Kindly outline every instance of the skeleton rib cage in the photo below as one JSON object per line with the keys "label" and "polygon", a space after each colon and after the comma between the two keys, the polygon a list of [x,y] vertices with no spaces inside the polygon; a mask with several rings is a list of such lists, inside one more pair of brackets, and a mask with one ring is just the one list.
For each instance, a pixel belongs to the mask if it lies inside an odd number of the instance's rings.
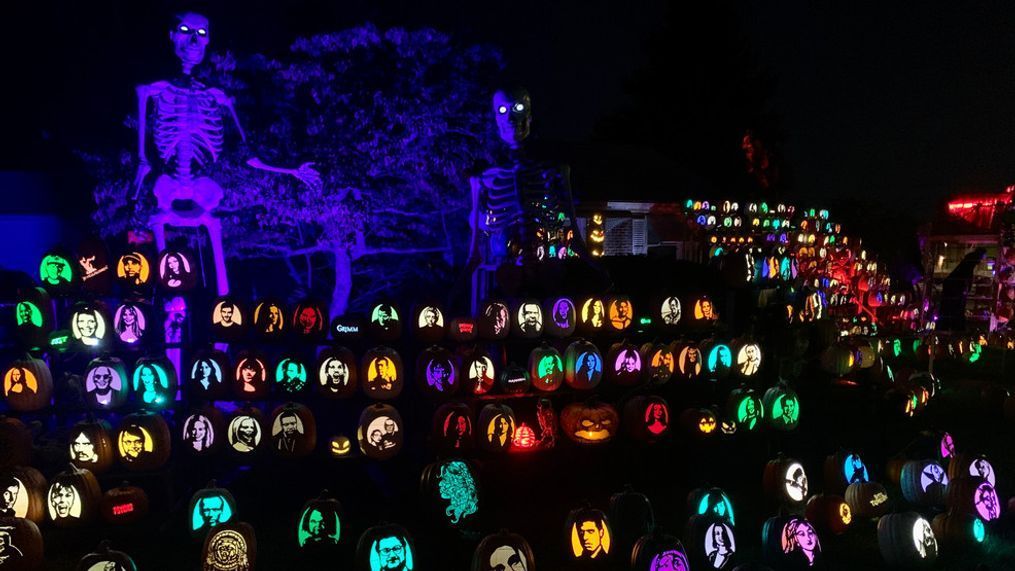
{"label": "skeleton rib cage", "polygon": [[215,90],[201,87],[183,88],[168,84],[154,84],[152,93],[154,126],[153,137],[155,145],[168,172],[181,181],[188,181],[196,170],[216,161],[223,148],[224,137],[223,116],[220,98]]}
{"label": "skeleton rib cage", "polygon": [[518,251],[523,255],[535,255],[539,246],[566,246],[565,223],[561,216],[564,211],[561,193],[567,191],[559,169],[550,166],[517,161],[511,168],[494,167],[486,170],[479,179],[483,190],[480,196],[480,228],[486,233],[500,236],[509,241],[507,245],[509,251]]}

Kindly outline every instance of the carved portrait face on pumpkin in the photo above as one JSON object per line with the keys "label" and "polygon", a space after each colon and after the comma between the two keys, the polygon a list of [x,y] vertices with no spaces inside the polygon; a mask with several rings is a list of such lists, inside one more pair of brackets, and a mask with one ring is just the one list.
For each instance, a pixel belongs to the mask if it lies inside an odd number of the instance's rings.
{"label": "carved portrait face on pumpkin", "polygon": [[85,431],[80,431],[73,439],[70,446],[71,458],[78,463],[89,463],[93,464],[99,461],[98,455],[96,454],[94,444]]}
{"label": "carved portrait face on pumpkin", "polygon": [[919,518],[914,523],[912,535],[914,546],[922,559],[930,558],[932,559],[936,558],[937,552],[937,542],[931,526],[927,520],[923,518]]}
{"label": "carved portrait face on pumpkin", "polygon": [[685,554],[680,551],[674,549],[670,549],[658,554],[653,557],[649,567],[649,571],[688,571],[690,567]]}
{"label": "carved portrait face on pumpkin", "polygon": [[493,361],[488,356],[479,356],[471,361],[469,368],[469,378],[471,391],[475,394],[485,394],[491,389],[494,383],[494,377],[495,373]]}
{"label": "carved portrait face on pumpkin", "polygon": [[444,326],[444,318],[440,309],[434,306],[427,306],[422,309],[419,315],[417,326],[422,329],[431,328],[439,328]]}
{"label": "carved portrait face on pumpkin", "polygon": [[973,476],[982,478],[992,485],[992,486],[996,484],[996,477],[991,463],[986,458],[978,458],[971,462],[968,470],[970,475]]}
{"label": "carved portrait face on pumpkin", "polygon": [[71,324],[73,337],[82,343],[87,346],[96,346],[105,336],[105,320],[97,310],[89,308],[84,308],[75,312],[72,316]]}
{"label": "carved portrait face on pumpkin", "polygon": [[522,332],[528,334],[537,334],[541,332],[543,322],[542,311],[538,304],[530,303],[524,303],[519,307],[518,314],[518,322]]}
{"label": "carved portrait face on pumpkin", "polygon": [[808,480],[806,474],[802,465],[798,463],[793,463],[786,469],[784,490],[789,498],[796,502],[801,502],[808,496]]}
{"label": "carved portrait face on pumpkin", "polygon": [[445,512],[451,525],[457,525],[465,518],[477,513],[478,509],[478,493],[474,477],[468,465],[459,460],[452,460],[441,465],[438,477],[438,491],[441,498],[449,502]]}
{"label": "carved portrait face on pumpkin", "polygon": [[146,257],[137,252],[133,252],[120,257],[117,266],[117,276],[129,284],[135,286],[140,286],[148,283],[150,276],[150,266]]}
{"label": "carved portrait face on pumpkin", "polygon": [[52,484],[49,493],[49,514],[52,519],[76,518],[80,518],[82,509],[79,491],[74,486],[57,481]]}
{"label": "carved portrait face on pumpkin", "polygon": [[224,496],[219,495],[205,496],[198,500],[191,515],[191,529],[195,531],[208,528],[214,527],[227,522],[231,520],[233,513],[233,508]]}
{"label": "carved portrait face on pumpkin", "polygon": [[703,365],[700,351],[697,347],[687,346],[682,349],[679,360],[679,367],[682,374],[691,378],[697,377],[700,373]]}
{"label": "carved portrait face on pumpkin", "polygon": [[560,298],[553,304],[552,313],[552,318],[555,325],[561,329],[568,329],[573,323],[575,311],[574,305],[569,298]]}
{"label": "carved portrait face on pumpkin", "polygon": [[706,532],[704,542],[704,550],[708,561],[713,569],[721,569],[730,561],[736,551],[735,538],[732,527],[723,522],[721,523],[714,523],[710,525]]}
{"label": "carved portrait face on pumpkin", "polygon": [[943,467],[935,462],[931,462],[926,465],[922,471],[920,479],[922,491],[926,492],[930,486],[937,485],[948,486],[949,480]]}
{"label": "carved portrait face on pumpkin", "polygon": [[153,440],[147,429],[141,426],[132,424],[121,431],[118,438],[118,448],[122,459],[128,462],[133,462],[143,455],[150,454],[154,449],[154,445]]}
{"label": "carved portrait face on pumpkin", "polygon": [[414,567],[412,550],[410,544],[405,538],[395,535],[391,535],[378,538],[371,547],[370,556],[370,571],[412,571]]}
{"label": "carved portrait face on pumpkin", "polygon": [[40,265],[40,277],[43,282],[50,285],[60,285],[69,283],[72,279],[71,267],[68,261],[63,257],[51,254],[44,257]]}
{"label": "carved portrait face on pumpkin", "polygon": [[805,556],[808,566],[813,566],[816,558],[821,550],[817,535],[812,525],[804,519],[798,518],[791,518],[783,527],[781,542],[784,553],[789,554],[800,552]]}
{"label": "carved portrait face on pumpkin", "polygon": [[597,515],[577,519],[572,526],[571,541],[572,552],[575,558],[579,559],[598,560],[604,559],[610,552],[612,541],[609,528],[605,520]]}
{"label": "carved portrait face on pumpkin", "polygon": [[491,552],[485,571],[529,571],[527,559],[522,551],[511,545],[502,545]]}
{"label": "carved portrait face on pumpkin", "polygon": [[349,366],[342,360],[336,357],[331,357],[322,363],[319,373],[319,378],[322,385],[332,392],[340,392],[347,386],[350,378],[349,371]]}
{"label": "carved portrait face on pumpkin", "polygon": [[665,325],[677,325],[681,318],[681,307],[679,299],[676,297],[668,297],[663,302],[661,307],[660,314],[662,321]]}
{"label": "carved portrait face on pumpkin", "polygon": [[313,506],[306,509],[301,517],[297,534],[300,547],[311,545],[336,545],[340,539],[341,525],[339,515],[336,510],[321,506]]}
{"label": "carved portrait face on pumpkin", "polygon": [[390,330],[399,320],[398,314],[394,307],[388,304],[380,304],[374,307],[371,316],[371,322],[377,325],[381,330],[386,331]]}
{"label": "carved portrait face on pumpkin", "polygon": [[1000,512],[1000,504],[998,496],[993,486],[988,482],[982,482],[977,487],[974,496],[974,503],[976,510],[980,517],[987,521],[992,521],[999,518]]}

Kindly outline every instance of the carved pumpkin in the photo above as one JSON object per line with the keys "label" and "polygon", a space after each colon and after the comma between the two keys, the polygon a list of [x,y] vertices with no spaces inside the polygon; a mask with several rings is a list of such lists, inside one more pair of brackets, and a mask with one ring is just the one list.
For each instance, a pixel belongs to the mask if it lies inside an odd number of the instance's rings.
{"label": "carved pumpkin", "polygon": [[475,527],[480,516],[480,491],[477,477],[474,469],[467,461],[457,458],[432,463],[423,469],[421,478],[420,495],[433,520],[440,525],[446,525],[458,530],[465,530]]}
{"label": "carved pumpkin", "polygon": [[677,327],[680,323],[683,315],[683,309],[680,299],[674,295],[669,295],[661,299],[660,298],[654,306],[658,308],[655,316],[657,325],[666,331],[671,331]]}
{"label": "carved pumpkin", "polygon": [[437,346],[431,346],[418,355],[416,365],[416,379],[423,392],[431,396],[448,396],[457,392],[460,384],[460,374],[455,357],[445,348]]}
{"label": "carved pumpkin", "polygon": [[471,411],[466,404],[453,402],[444,404],[437,409],[433,417],[432,441],[437,449],[446,452],[453,452],[457,454],[461,454],[471,450],[474,442],[474,434]]}
{"label": "carved pumpkin", "polygon": [[811,496],[807,503],[805,513],[806,519],[813,523],[819,531],[836,535],[840,535],[846,531],[853,520],[852,510],[847,502],[840,496],[825,494]]}
{"label": "carved pumpkin", "polygon": [[542,392],[552,392],[556,390],[564,383],[564,364],[559,351],[544,343],[530,351],[529,359],[529,374],[534,388]]}
{"label": "carved pumpkin", "polygon": [[71,465],[68,471],[60,473],[51,480],[49,489],[47,493],[47,512],[50,520],[58,527],[69,527],[79,525],[89,521],[98,513],[102,494],[95,476],[88,470],[82,470]]}
{"label": "carved pumpkin", "polygon": [[269,394],[268,373],[268,366],[264,356],[255,351],[241,351],[237,358],[231,377],[232,392],[234,397],[241,400],[258,400],[266,398]]}
{"label": "carved pumpkin", "polygon": [[577,326],[577,311],[574,303],[569,297],[557,297],[548,299],[544,302],[543,311],[546,333],[552,337],[561,338],[570,337],[574,332]]}
{"label": "carved pumpkin", "polygon": [[330,438],[329,451],[332,458],[339,459],[346,459],[352,457],[352,447],[350,439],[344,435],[337,435]]}
{"label": "carved pumpkin", "polygon": [[479,326],[477,321],[470,317],[454,317],[448,326],[448,335],[451,340],[458,344],[471,343],[477,339]]}
{"label": "carved pumpkin", "polygon": [[724,490],[720,488],[699,488],[692,491],[688,496],[688,511],[693,515],[706,516],[727,522],[731,525],[735,525],[735,516],[732,502]]}
{"label": "carved pumpkin", "polygon": [[727,569],[732,568],[737,556],[738,547],[733,525],[729,521],[708,515],[694,515],[688,521],[688,536],[689,553],[691,557],[692,569]]}
{"label": "carved pumpkin", "polygon": [[777,504],[793,507],[802,507],[808,496],[809,490],[807,474],[800,462],[791,458],[786,458],[781,456],[768,462],[764,470],[763,479],[763,486],[765,493],[769,500]]}
{"label": "carved pumpkin", "polygon": [[126,402],[130,384],[130,378],[127,373],[124,362],[118,358],[111,356],[107,353],[89,362],[84,377],[84,385],[85,399],[90,408],[98,410],[109,410],[117,408]]}
{"label": "carved pumpkin", "polygon": [[226,341],[239,340],[245,332],[248,325],[248,317],[238,299],[226,296],[217,298],[212,305],[210,330],[214,338]]}
{"label": "carved pumpkin", "polygon": [[197,283],[197,272],[199,268],[196,264],[197,260],[190,252],[179,250],[163,250],[158,257],[158,281],[163,290],[170,293],[191,291]]}
{"label": "carved pumpkin", "polygon": [[846,342],[839,342],[829,347],[822,352],[820,356],[820,363],[822,370],[835,376],[843,376],[849,373],[854,369],[856,362],[856,356],[854,352]]}
{"label": "carved pumpkin", "polygon": [[310,299],[306,299],[297,304],[294,309],[290,326],[290,332],[297,339],[304,342],[313,342],[321,340],[327,335],[328,327],[327,317],[328,313],[327,307],[323,303]]}
{"label": "carved pumpkin", "polygon": [[112,466],[115,456],[109,425],[103,421],[89,420],[75,424],[69,434],[69,455],[71,463],[78,467],[87,469],[96,474],[102,474]]}
{"label": "carved pumpkin", "polygon": [[111,322],[104,305],[97,302],[90,303],[78,303],[73,306],[70,317],[70,324],[71,336],[77,345],[86,350],[96,350],[108,346],[108,337],[112,329]]}
{"label": "carved pumpkin", "polygon": [[313,413],[304,405],[290,402],[276,408],[271,414],[272,422],[271,427],[272,449],[280,456],[287,458],[295,458],[304,457],[312,453],[316,446],[317,434],[316,422]]}
{"label": "carved pumpkin", "polygon": [[612,495],[610,500],[608,513],[613,532],[614,549],[619,553],[630,553],[638,539],[652,532],[655,528],[656,523],[652,505],[647,496],[635,491],[629,484],[621,491]]}
{"label": "carved pumpkin", "polygon": [[123,347],[130,348],[140,347],[146,343],[147,333],[155,327],[153,316],[154,312],[148,304],[135,301],[127,301],[117,307],[112,316],[113,332],[116,339]]}
{"label": "carved pumpkin", "polygon": [[816,566],[821,568],[823,560],[820,542],[813,524],[805,518],[797,516],[776,516],[765,521],[762,530],[762,554],[765,561],[779,569],[808,569]]}
{"label": "carved pumpkin", "polygon": [[673,376],[676,369],[675,358],[670,345],[645,343],[641,349],[641,356],[645,376],[650,384],[657,385],[661,385],[667,383]]}
{"label": "carved pumpkin", "polygon": [[603,359],[598,349],[593,343],[580,339],[568,345],[564,355],[564,381],[572,388],[578,390],[590,390],[599,385],[603,375]]}
{"label": "carved pumpkin", "polygon": [[689,557],[682,543],[675,537],[656,531],[639,537],[632,550],[632,570],[639,571],[653,571],[669,569],[677,571],[690,569]]}
{"label": "carved pumpkin", "polygon": [[401,357],[394,349],[383,347],[376,347],[366,352],[362,360],[361,375],[364,391],[368,397],[380,400],[387,400],[394,399],[401,393],[404,381],[404,374]]}
{"label": "carved pumpkin", "polygon": [[655,396],[639,396],[631,399],[624,407],[624,422],[626,431],[633,439],[644,442],[653,443],[664,437],[669,433],[671,421],[671,414],[669,406],[665,399]]}
{"label": "carved pumpkin", "polygon": [[714,340],[710,340],[703,343],[700,347],[701,355],[704,360],[704,371],[710,381],[721,381],[728,377],[733,365],[733,354],[731,348],[727,344]]}
{"label": "carved pumpkin", "polygon": [[905,463],[902,468],[900,478],[900,485],[903,496],[908,502],[921,506],[939,506],[944,505],[949,480],[945,470],[938,462],[931,460],[914,460]]}
{"label": "carved pumpkin", "polygon": [[116,266],[116,273],[117,281],[122,291],[143,293],[149,289],[155,277],[150,259],[146,254],[136,250],[127,252],[119,257]]}
{"label": "carved pumpkin", "polygon": [[522,536],[505,530],[485,537],[476,548],[472,560],[471,571],[535,571],[535,561],[533,552],[529,544]]}
{"label": "carved pumpkin", "polygon": [[214,407],[210,406],[193,410],[183,421],[180,427],[180,445],[186,452],[199,457],[209,456],[218,451],[225,439],[225,424],[221,413]]}
{"label": "carved pumpkin", "polygon": [[26,466],[18,466],[3,470],[0,475],[0,517],[7,518],[15,517],[29,519],[36,523],[40,523],[45,519],[47,502],[47,482],[41,473],[34,468]]}
{"label": "carved pumpkin", "polygon": [[109,541],[102,541],[95,551],[87,554],[81,559],[77,567],[77,571],[103,571],[107,570],[122,571],[137,571],[136,564],[130,556],[123,552],[110,549]]}
{"label": "carved pumpkin", "polygon": [[681,416],[681,423],[685,430],[692,436],[703,438],[709,437],[716,433],[718,428],[718,420],[714,410],[707,408],[699,409],[686,409]]}
{"label": "carved pumpkin", "polygon": [[360,571],[384,571],[388,569],[410,571],[417,569],[416,553],[411,535],[402,526],[395,524],[381,524],[368,529],[361,535],[357,544],[355,570]]}
{"label": "carved pumpkin", "polygon": [[265,341],[275,341],[281,339],[289,330],[290,326],[287,322],[287,309],[281,300],[273,299],[265,299],[258,302],[253,313],[253,330],[259,338]]}
{"label": "carved pumpkin", "polygon": [[531,382],[528,371],[524,368],[514,363],[508,363],[502,370],[498,378],[500,388],[503,393],[508,394],[522,394],[527,393],[531,385]]}
{"label": "carved pumpkin", "polygon": [[566,559],[581,564],[588,566],[599,564],[603,565],[605,561],[609,560],[613,545],[613,534],[609,520],[603,512],[586,506],[570,511],[565,524],[565,543],[569,546]]}
{"label": "carved pumpkin", "polygon": [[644,366],[639,348],[632,343],[614,343],[606,355],[605,369],[607,378],[612,382],[620,386],[632,386],[638,384],[642,377]]}
{"label": "carved pumpkin", "polygon": [[749,379],[757,376],[761,369],[762,365],[762,350],[760,345],[756,342],[752,340],[741,340],[732,344],[732,350],[735,360],[733,371],[737,377]]}
{"label": "carved pumpkin", "polygon": [[987,531],[983,520],[973,515],[953,512],[938,514],[931,522],[931,526],[938,543],[957,550],[963,550],[982,547],[986,539]]}
{"label": "carved pumpkin", "polygon": [[168,461],[171,450],[171,438],[168,426],[163,417],[156,413],[141,412],[129,415],[123,418],[116,431],[116,437],[117,454],[121,464],[128,469],[140,471],[153,470],[161,467]]}
{"label": "carved pumpkin", "polygon": [[827,456],[824,465],[824,474],[825,492],[830,493],[843,493],[849,484],[860,482],[867,482],[871,480],[867,467],[859,454],[855,452],[843,450],[835,454]]}
{"label": "carved pumpkin", "polygon": [[224,397],[228,388],[227,378],[232,378],[232,369],[230,365],[228,356],[223,352],[215,350],[203,350],[196,353],[187,374],[187,389],[189,394],[200,398],[212,400]]}
{"label": "carved pumpkin", "polygon": [[382,302],[377,304],[371,309],[369,322],[367,326],[367,331],[373,339],[384,342],[393,341],[401,337],[402,331],[402,322],[400,310],[392,303]]}
{"label": "carved pumpkin", "polygon": [[141,488],[124,483],[118,487],[108,490],[103,496],[101,510],[102,517],[105,522],[116,525],[127,525],[136,523],[142,520],[149,514],[149,500],[145,491]]}
{"label": "carved pumpkin", "polygon": [[610,330],[615,333],[621,333],[627,331],[633,322],[634,318],[634,312],[631,300],[628,296],[616,296],[611,298],[606,302],[607,309],[608,325]]}
{"label": "carved pumpkin", "polygon": [[226,430],[227,441],[232,452],[239,457],[251,457],[264,448],[264,442],[266,438],[266,429],[261,411],[257,408],[249,406],[235,411],[228,424]]}
{"label": "carved pumpkin", "polygon": [[20,292],[15,307],[15,334],[22,346],[29,348],[41,348],[48,345],[48,336],[54,327],[53,308],[52,300],[47,292],[41,288],[32,288]]}
{"label": "carved pumpkin", "polygon": [[599,445],[609,442],[617,432],[619,425],[619,417],[615,409],[609,404],[592,401],[582,403],[572,403],[564,407],[560,417],[562,431],[571,440],[581,445]]}
{"label": "carved pumpkin", "polygon": [[49,367],[44,361],[28,356],[24,359],[14,361],[4,369],[2,380],[4,397],[11,409],[20,412],[30,412],[40,410],[49,405],[53,390],[53,380]]}
{"label": "carved pumpkin", "polygon": [[7,468],[17,465],[25,465],[30,464],[33,440],[31,433],[25,424],[16,418],[0,415],[0,468]]}
{"label": "carved pumpkin", "polygon": [[462,366],[462,373],[467,376],[464,382],[465,388],[470,394],[481,395],[489,393],[494,387],[497,377],[497,371],[494,362],[486,352],[479,350],[474,350],[465,357]]}
{"label": "carved pumpkin", "polygon": [[759,428],[765,415],[764,406],[761,398],[755,394],[753,390],[743,386],[731,391],[727,401],[727,417],[734,419],[741,430],[752,431]]}
{"label": "carved pumpkin", "polygon": [[65,295],[71,292],[78,284],[78,277],[75,273],[76,266],[70,262],[71,257],[65,252],[59,249],[49,250],[43,257],[39,267],[40,283],[53,295]]}
{"label": "carved pumpkin", "polygon": [[317,391],[319,395],[329,399],[346,398],[352,396],[358,387],[359,381],[359,372],[355,357],[351,351],[344,347],[324,349],[318,357],[316,367]]}
{"label": "carved pumpkin", "polygon": [[445,320],[445,313],[439,304],[433,302],[424,304],[418,306],[414,312],[412,322],[417,338],[424,343],[431,344],[440,342],[445,336],[447,329],[447,324]]}
{"label": "carved pumpkin", "polygon": [[879,517],[887,513],[890,507],[888,494],[884,486],[876,482],[856,482],[848,485],[845,491],[845,499],[852,511],[854,519],[871,519]]}
{"label": "carved pumpkin", "polygon": [[947,473],[950,480],[955,480],[963,476],[979,477],[984,479],[993,486],[996,485],[996,477],[994,469],[991,463],[985,456],[962,453],[955,453],[949,461]]}
{"label": "carved pumpkin", "polygon": [[327,490],[323,490],[318,497],[307,502],[302,509],[298,520],[296,537],[299,547],[305,551],[325,551],[337,546],[341,539],[342,525],[342,507],[339,501],[330,496]]}
{"label": "carved pumpkin", "polygon": [[481,338],[491,341],[497,341],[506,339],[512,328],[512,321],[509,308],[505,302],[498,300],[492,300],[485,303],[482,308],[478,317],[479,334]]}
{"label": "carved pumpkin", "polygon": [[43,537],[36,523],[29,519],[8,517],[0,517],[0,537],[5,548],[3,552],[4,557],[3,565],[4,571],[29,571],[40,569],[44,561]]}
{"label": "carved pumpkin", "polygon": [[587,335],[593,335],[603,331],[607,324],[606,307],[602,299],[595,297],[589,297],[582,301],[578,316],[579,326],[582,332]]}
{"label": "carved pumpkin", "polygon": [[257,546],[253,527],[243,522],[232,522],[223,524],[213,529],[206,537],[202,551],[203,571],[251,571],[255,569]]}
{"label": "carved pumpkin", "polygon": [[799,423],[800,405],[797,393],[784,384],[779,384],[768,389],[764,394],[762,401],[766,419],[769,426],[780,431],[790,431],[796,429]]}
{"label": "carved pumpkin", "polygon": [[369,406],[361,413],[357,431],[357,438],[360,448],[364,455],[377,460],[385,460],[393,457],[401,450],[404,440],[404,424],[401,416],[394,407],[386,404],[377,403]]}
{"label": "carved pumpkin", "polygon": [[719,316],[717,308],[711,299],[707,296],[701,296],[694,299],[693,311],[690,316],[692,325],[699,327],[709,327],[718,321]]}
{"label": "carved pumpkin", "polygon": [[173,363],[163,356],[156,357],[143,357],[137,360],[132,379],[132,390],[135,401],[142,406],[154,408],[163,408],[172,404],[176,398],[178,386],[177,372]]}
{"label": "carved pumpkin", "polygon": [[1002,504],[994,487],[986,479],[972,476],[962,476],[950,482],[947,492],[947,504],[950,510],[955,513],[975,515],[987,522],[999,519],[1002,511]]}
{"label": "carved pumpkin", "polygon": [[692,343],[682,343],[676,342],[670,347],[676,358],[677,367],[676,372],[679,379],[686,380],[692,380],[696,379],[704,373],[704,359],[699,347]]}
{"label": "carved pumpkin", "polygon": [[527,299],[518,303],[514,316],[513,327],[513,331],[516,336],[525,339],[532,339],[540,337],[542,335],[544,324],[544,317],[542,309],[537,300]]}
{"label": "carved pumpkin", "polygon": [[913,512],[886,515],[878,521],[877,531],[879,550],[888,565],[904,567],[917,567],[932,566],[938,555],[937,541],[930,523],[920,515]]}
{"label": "carved pumpkin", "polygon": [[214,480],[208,483],[206,487],[197,491],[191,498],[186,512],[189,530],[194,537],[204,537],[210,529],[231,522],[236,514],[237,506],[235,499],[229,491],[223,488],[219,488]]}
{"label": "carved pumpkin", "polygon": [[514,411],[508,405],[491,403],[484,406],[480,412],[478,425],[480,444],[483,449],[494,452],[504,452],[512,445],[516,424]]}

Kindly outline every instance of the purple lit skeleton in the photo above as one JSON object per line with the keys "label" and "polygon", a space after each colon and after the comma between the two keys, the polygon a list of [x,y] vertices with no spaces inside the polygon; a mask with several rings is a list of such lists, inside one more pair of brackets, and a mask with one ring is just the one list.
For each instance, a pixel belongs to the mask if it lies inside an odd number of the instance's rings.
{"label": "purple lit skeleton", "polygon": [[[135,200],[139,197],[146,178],[152,169],[146,152],[149,116],[151,120],[152,140],[161,160],[162,171],[155,182],[153,191],[158,203],[158,211],[149,219],[159,250],[165,248],[165,226],[207,227],[214,256],[218,293],[223,296],[228,290],[219,219],[210,213],[223,199],[223,189],[214,180],[201,174],[203,168],[216,161],[223,150],[225,117],[229,116],[244,140],[245,136],[231,99],[222,90],[206,86],[192,77],[192,70],[203,61],[210,36],[209,20],[204,16],[192,12],[177,15],[177,22],[169,35],[182,66],[182,74],[178,78],[139,85],[137,89],[138,101],[139,166],[135,181]],[[246,164],[260,170],[293,175],[313,189],[319,189],[322,180],[309,162],[293,170],[270,166],[253,156]]]}

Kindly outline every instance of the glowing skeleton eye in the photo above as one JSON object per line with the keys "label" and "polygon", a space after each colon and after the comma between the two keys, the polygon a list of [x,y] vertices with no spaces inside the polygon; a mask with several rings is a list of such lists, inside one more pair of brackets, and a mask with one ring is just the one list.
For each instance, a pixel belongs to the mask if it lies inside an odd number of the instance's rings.
{"label": "glowing skeleton eye", "polygon": [[513,108],[514,108],[514,111],[519,112],[523,111],[526,107],[524,105],[520,103],[516,103]]}
{"label": "glowing skeleton eye", "polygon": [[503,114],[507,113],[508,109],[507,107],[502,105],[498,107],[498,112],[499,114]]}
{"label": "glowing skeleton eye", "polygon": [[200,28],[197,30],[197,34],[200,36],[206,36],[207,34],[207,30],[202,28]]}
{"label": "glowing skeleton eye", "polygon": [[189,27],[189,26],[181,24],[178,29],[180,32],[184,33],[188,33],[192,30]]}

